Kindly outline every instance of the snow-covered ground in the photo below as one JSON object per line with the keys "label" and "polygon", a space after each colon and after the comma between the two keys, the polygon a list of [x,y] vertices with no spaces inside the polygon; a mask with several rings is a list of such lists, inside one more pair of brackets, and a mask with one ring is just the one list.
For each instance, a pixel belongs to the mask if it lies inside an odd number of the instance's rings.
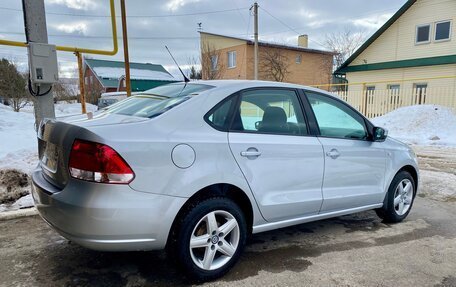
{"label": "snow-covered ground", "polygon": [[436,105],[418,105],[399,108],[383,116],[372,119],[372,122],[376,125],[388,129],[388,135],[398,139],[409,144],[416,145],[449,146],[456,146],[456,114],[453,109]]}
{"label": "snow-covered ground", "polygon": [[[34,121],[33,106],[28,106],[24,108],[18,113],[12,111],[10,107],[0,104],[0,169],[10,168],[14,168],[22,171],[28,173],[36,166],[37,152],[37,144],[36,133],[34,129]],[[56,117],[79,114],[81,113],[81,106],[77,103],[71,104],[55,104]],[[87,103],[87,111],[95,112],[97,107]]]}

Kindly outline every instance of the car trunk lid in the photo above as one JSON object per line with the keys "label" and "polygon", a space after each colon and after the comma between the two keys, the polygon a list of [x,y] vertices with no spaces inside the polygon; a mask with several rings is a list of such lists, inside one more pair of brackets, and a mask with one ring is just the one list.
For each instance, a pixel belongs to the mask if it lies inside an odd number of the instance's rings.
{"label": "car trunk lid", "polygon": [[92,131],[92,128],[104,126],[118,125],[146,121],[150,119],[116,114],[98,113],[92,116],[88,115],[69,116],[57,119],[44,119],[39,126],[38,136],[39,163],[42,169],[43,175],[48,182],[61,189],[66,185],[70,177],[68,168],[69,156],[73,143],[76,138],[101,142],[104,140]]}

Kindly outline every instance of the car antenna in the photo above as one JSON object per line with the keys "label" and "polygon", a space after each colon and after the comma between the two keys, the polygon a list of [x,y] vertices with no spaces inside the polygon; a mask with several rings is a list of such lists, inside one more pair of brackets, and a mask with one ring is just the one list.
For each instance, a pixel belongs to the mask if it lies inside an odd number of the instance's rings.
{"label": "car antenna", "polygon": [[176,65],[181,73],[184,79],[185,84],[186,83],[190,82],[190,81],[187,77],[183,72],[175,59],[170,51],[166,45],[165,46],[165,47],[173,60]]}

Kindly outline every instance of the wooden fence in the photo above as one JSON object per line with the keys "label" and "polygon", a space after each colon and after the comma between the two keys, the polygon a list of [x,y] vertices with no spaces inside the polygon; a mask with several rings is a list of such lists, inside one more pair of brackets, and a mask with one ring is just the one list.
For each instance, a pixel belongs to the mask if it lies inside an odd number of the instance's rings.
{"label": "wooden fence", "polygon": [[367,117],[371,118],[383,115],[400,107],[413,105],[428,104],[435,104],[455,108],[456,110],[456,88],[454,85],[442,86],[422,86],[418,85],[411,88],[402,88],[391,86],[384,89],[373,89],[365,85],[361,88],[355,89],[348,87],[345,91],[339,86],[331,88],[333,94],[352,105]]}

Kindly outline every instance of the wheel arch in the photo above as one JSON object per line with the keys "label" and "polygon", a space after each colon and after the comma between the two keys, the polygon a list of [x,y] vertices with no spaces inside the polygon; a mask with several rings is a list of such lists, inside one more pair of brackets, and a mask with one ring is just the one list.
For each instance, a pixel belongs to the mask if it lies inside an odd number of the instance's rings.
{"label": "wheel arch", "polygon": [[174,219],[169,232],[167,242],[167,247],[173,238],[175,238],[174,233],[181,222],[181,220],[186,213],[200,201],[216,197],[222,197],[230,199],[240,207],[246,218],[248,230],[248,237],[252,232],[254,216],[253,204],[246,193],[240,188],[234,185],[226,183],[217,183],[204,187],[191,196],[180,209]]}
{"label": "wheel arch", "polygon": [[385,204],[388,200],[388,191],[393,180],[396,176],[398,174],[403,171],[405,171],[409,173],[412,177],[415,183],[415,196],[418,190],[418,182],[419,178],[418,177],[418,173],[417,169],[413,166],[409,164],[407,164],[403,166],[392,175],[386,188],[383,204],[385,205]]}
{"label": "wheel arch", "polygon": [[393,178],[400,172],[405,171],[409,173],[412,177],[414,179],[415,185],[415,193],[417,192],[418,188],[418,172],[414,166],[410,165],[406,165],[399,169],[393,177]]}

